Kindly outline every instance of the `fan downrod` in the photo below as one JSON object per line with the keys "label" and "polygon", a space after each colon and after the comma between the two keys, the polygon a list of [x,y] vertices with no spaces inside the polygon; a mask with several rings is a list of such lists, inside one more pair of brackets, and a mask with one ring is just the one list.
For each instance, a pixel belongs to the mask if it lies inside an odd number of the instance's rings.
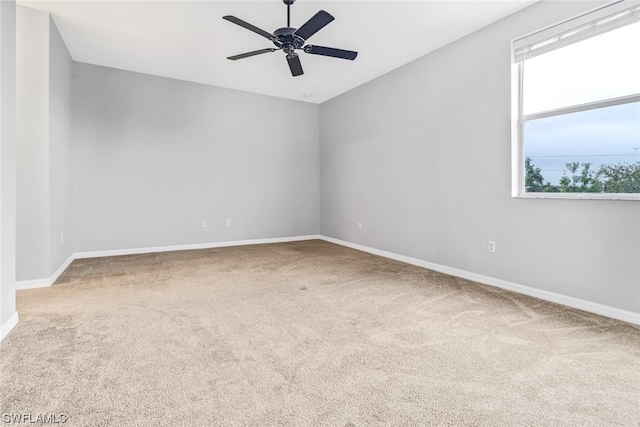
{"label": "fan downrod", "polygon": [[291,26],[290,22],[291,18],[290,7],[296,1],[294,0],[283,0],[284,3],[287,7],[287,27],[289,27]]}

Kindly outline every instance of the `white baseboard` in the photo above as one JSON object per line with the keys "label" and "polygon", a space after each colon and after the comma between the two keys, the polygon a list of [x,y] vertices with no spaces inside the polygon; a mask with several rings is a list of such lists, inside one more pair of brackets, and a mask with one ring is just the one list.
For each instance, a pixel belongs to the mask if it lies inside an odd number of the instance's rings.
{"label": "white baseboard", "polygon": [[299,236],[275,238],[258,239],[248,240],[219,242],[168,246],[114,250],[84,252],[74,253],[75,259],[79,259],[103,257],[152,253],[189,250],[206,249],[235,246],[291,242],[309,240],[320,239],[320,235],[307,235],[303,236]]}
{"label": "white baseboard", "polygon": [[0,328],[0,341],[2,341],[13,329],[18,323],[19,321],[18,312],[16,311]]}
{"label": "white baseboard", "polygon": [[17,281],[15,287],[16,290],[24,290],[40,288],[47,287],[52,285],[51,279],[47,278],[47,279],[30,280],[22,281]]}
{"label": "white baseboard", "polygon": [[[354,249],[395,260],[492,286],[539,298],[545,300],[635,324],[640,325],[640,314],[556,293],[538,289],[491,277],[402,255],[357,244],[321,235],[307,235],[301,236],[233,241],[171,246],[73,253],[50,278],[46,279],[16,282],[16,290],[32,289],[51,286],[71,263],[75,259],[128,255],[174,251],[204,249],[259,244],[280,243],[319,239]],[[8,330],[10,331],[16,324],[12,324]],[[17,312],[14,316],[17,324]],[[2,329],[4,335],[5,328],[3,324]]]}
{"label": "white baseboard", "polygon": [[76,259],[75,254],[73,254],[69,256],[69,257],[54,273],[51,277],[50,280],[51,284],[54,284],[56,281],[75,259]]}
{"label": "white baseboard", "polygon": [[47,287],[51,286],[68,267],[75,258],[75,254],[72,254],[53,274],[52,276],[46,279],[42,279],[23,281],[17,281],[15,286],[16,290],[23,290],[40,288]]}
{"label": "white baseboard", "polygon": [[320,239],[336,244],[387,258],[399,261],[484,284],[508,290],[578,309],[635,324],[640,326],[640,314],[576,298],[502,280],[422,260],[385,251],[325,236],[321,235]]}
{"label": "white baseboard", "polygon": [[259,244],[280,243],[319,239],[320,235],[305,235],[299,236],[233,241],[196,244],[155,247],[99,251],[74,253],[66,260],[50,278],[16,282],[16,290],[23,290],[47,287],[51,286],[75,259],[80,259],[128,255],[151,253],[174,251],[205,249],[224,247]]}

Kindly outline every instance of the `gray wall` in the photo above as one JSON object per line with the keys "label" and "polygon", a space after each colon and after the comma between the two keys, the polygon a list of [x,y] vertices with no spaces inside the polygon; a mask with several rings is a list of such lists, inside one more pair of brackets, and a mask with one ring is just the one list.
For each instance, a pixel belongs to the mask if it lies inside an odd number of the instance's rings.
{"label": "gray wall", "polygon": [[[75,252],[113,250],[317,234],[319,227],[319,116],[319,107],[315,105],[79,63],[75,63],[73,85],[74,226]],[[232,219],[232,227],[225,227],[225,219]],[[201,227],[203,219],[207,221],[208,228]]]}
{"label": "gray wall", "polygon": [[[50,263],[48,276],[52,275],[73,253],[73,215],[72,128],[72,69],[73,61],[53,21],[50,19],[49,56],[49,171],[49,210],[50,214],[49,223],[49,255]],[[60,238],[64,232],[64,241]]]}
{"label": "gray wall", "polygon": [[15,82],[16,74],[16,20],[15,1],[0,1],[0,325],[4,325],[15,313],[15,260],[16,184],[16,86]]}
{"label": "gray wall", "polygon": [[[511,199],[510,194],[510,43],[511,39],[593,7],[595,3],[545,2],[535,5],[328,102],[321,105],[321,234],[339,239],[625,310],[640,312],[640,202],[628,201]],[[487,250],[487,240],[496,240],[497,252],[491,255]],[[356,223],[362,221],[363,229],[358,232]]]}
{"label": "gray wall", "polygon": [[49,278],[49,87],[49,14],[39,10],[18,6],[16,12],[17,75],[16,79],[17,99],[17,252],[17,280],[28,280]]}
{"label": "gray wall", "polygon": [[[17,73],[17,213],[16,272],[18,281],[41,280],[50,278],[73,252],[72,243],[72,189],[73,185],[72,162],[72,59],[54,23],[47,12],[19,6],[16,13]],[[65,232],[65,242],[61,241],[61,232]]]}

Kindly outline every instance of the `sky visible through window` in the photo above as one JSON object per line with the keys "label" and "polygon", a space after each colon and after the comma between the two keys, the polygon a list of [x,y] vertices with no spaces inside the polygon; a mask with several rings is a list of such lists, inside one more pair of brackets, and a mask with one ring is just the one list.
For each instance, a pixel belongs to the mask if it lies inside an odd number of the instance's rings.
{"label": "sky visible through window", "polygon": [[558,184],[564,172],[565,164],[569,162],[591,163],[593,171],[602,164],[632,163],[640,161],[640,102],[632,103],[529,121],[525,125],[525,157],[531,158],[533,164],[541,169],[543,177],[552,184]]}
{"label": "sky visible through window", "polygon": [[[524,67],[523,110],[525,115],[635,94],[640,94],[640,56],[638,49],[640,38],[640,23],[636,23],[527,60]],[[592,170],[603,164],[633,163],[640,162],[640,102],[629,103],[533,120],[526,122],[524,132],[525,157],[530,158],[533,164],[540,169],[545,180],[555,185],[563,175],[565,164],[571,162],[592,163]]]}

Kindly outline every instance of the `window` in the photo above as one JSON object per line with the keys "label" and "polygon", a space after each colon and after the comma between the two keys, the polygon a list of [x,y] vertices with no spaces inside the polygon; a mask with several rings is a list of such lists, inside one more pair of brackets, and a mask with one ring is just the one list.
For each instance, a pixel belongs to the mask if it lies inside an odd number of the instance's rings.
{"label": "window", "polygon": [[514,84],[513,105],[513,172],[512,195],[523,197],[606,198],[640,200],[640,2],[620,1],[513,41]]}

